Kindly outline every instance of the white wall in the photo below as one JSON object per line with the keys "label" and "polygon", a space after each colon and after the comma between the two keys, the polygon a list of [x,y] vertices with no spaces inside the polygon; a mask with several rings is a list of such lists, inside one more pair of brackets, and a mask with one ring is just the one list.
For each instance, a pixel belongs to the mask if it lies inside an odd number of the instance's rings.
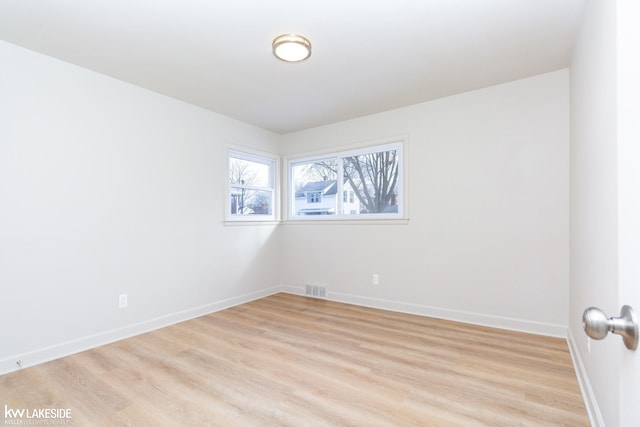
{"label": "white wall", "polygon": [[[308,282],[326,285],[333,299],[447,317],[461,320],[564,336],[568,320],[569,211],[569,71],[560,71],[366,117],[283,136],[283,154],[288,155],[333,148],[388,136],[407,134],[409,139],[409,225],[384,225],[286,224],[281,227],[283,280],[294,291]],[[380,286],[371,285],[372,273],[380,274]]]}
{"label": "white wall", "polygon": [[[0,373],[15,368],[18,357],[26,365],[202,313],[229,304],[258,296],[279,283],[279,245],[272,226],[224,227],[225,148],[228,143],[251,146],[267,151],[278,152],[280,136],[0,41],[0,246]],[[128,293],[129,308],[118,310],[118,294]]]}
{"label": "white wall", "polygon": [[[331,298],[479,323],[563,336],[568,320],[569,72],[561,71],[294,134],[280,136],[6,43],[0,45],[0,155],[0,324],[13,326],[0,329],[0,373],[13,369],[18,358],[28,365],[263,295],[277,288],[299,291],[306,282],[328,285]],[[223,224],[225,149],[228,143],[287,155],[331,148],[403,133],[409,137],[409,223],[405,225],[335,225],[227,226]],[[119,293],[129,294],[129,308],[121,310],[116,307]],[[371,285],[371,273],[380,274],[380,286]]]}
{"label": "white wall", "polygon": [[592,342],[590,353],[581,322],[583,310],[590,306],[598,306],[611,316],[619,314],[618,297],[617,197],[616,68],[616,3],[598,0],[589,2],[573,57],[571,71],[571,197],[570,220],[571,226],[570,243],[571,247],[570,324],[571,341],[581,360],[586,375],[582,379],[589,396],[587,403],[596,423],[611,426],[620,425],[618,403],[619,391],[617,372],[612,372],[612,363],[624,348],[617,339],[611,337],[603,341]]}

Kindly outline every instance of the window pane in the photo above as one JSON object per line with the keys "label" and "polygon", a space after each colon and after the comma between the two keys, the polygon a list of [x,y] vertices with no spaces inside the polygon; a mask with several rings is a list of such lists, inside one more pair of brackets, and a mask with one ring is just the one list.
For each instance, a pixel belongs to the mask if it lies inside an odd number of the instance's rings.
{"label": "window pane", "polygon": [[300,163],[293,165],[291,170],[294,192],[295,190],[295,200],[293,204],[293,214],[297,216],[316,215],[335,215],[337,208],[337,201],[338,193],[336,177],[337,175],[337,159],[333,158],[304,163]]}
{"label": "window pane", "polygon": [[266,188],[271,187],[270,165],[264,163],[237,158],[233,157],[229,157],[229,176],[230,184],[237,184],[255,187],[261,187]]}
{"label": "window pane", "polygon": [[358,216],[367,215],[381,220],[402,218],[407,214],[402,204],[404,200],[403,187],[403,140],[378,145],[351,149],[340,152],[328,153],[320,158],[300,158],[288,162],[290,182],[289,203],[290,209],[289,218],[294,219],[322,219],[322,215],[330,215],[334,219],[346,219],[357,220]]}
{"label": "window pane", "polygon": [[399,150],[390,150],[357,155],[342,158],[344,175],[344,189],[355,193],[354,203],[344,203],[341,214],[350,215],[354,212],[361,214],[398,213],[399,197]]}
{"label": "window pane", "polygon": [[267,190],[255,190],[232,186],[230,193],[231,199],[230,203],[232,215],[272,215],[272,192]]}

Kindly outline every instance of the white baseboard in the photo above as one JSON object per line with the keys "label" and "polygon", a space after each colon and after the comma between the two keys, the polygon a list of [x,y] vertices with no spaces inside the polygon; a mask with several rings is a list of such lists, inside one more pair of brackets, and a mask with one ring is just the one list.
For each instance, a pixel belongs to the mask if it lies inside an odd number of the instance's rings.
{"label": "white baseboard", "polygon": [[304,296],[305,294],[305,287],[303,286],[282,285],[281,287],[280,285],[280,291],[286,293],[297,295],[301,295]]}
{"label": "white baseboard", "polygon": [[[46,347],[26,353],[10,356],[0,360],[0,375],[53,360],[73,354],[164,327],[248,302],[268,296],[282,291],[280,285],[258,291],[214,302],[198,307],[165,315],[121,328],[111,330]],[[19,366],[16,362],[21,361]]]}
{"label": "white baseboard", "polygon": [[578,381],[580,387],[587,412],[589,418],[592,426],[597,427],[603,427],[605,426],[593,389],[590,384],[588,376],[578,349],[576,341],[571,329],[568,329],[567,336],[567,340],[569,349]]}
{"label": "white baseboard", "polygon": [[[329,300],[362,306],[419,315],[503,329],[556,337],[566,338],[567,326],[498,316],[489,315],[478,313],[447,309],[411,303],[361,296],[329,291],[327,299]],[[283,286],[281,291],[304,296],[304,287]]]}

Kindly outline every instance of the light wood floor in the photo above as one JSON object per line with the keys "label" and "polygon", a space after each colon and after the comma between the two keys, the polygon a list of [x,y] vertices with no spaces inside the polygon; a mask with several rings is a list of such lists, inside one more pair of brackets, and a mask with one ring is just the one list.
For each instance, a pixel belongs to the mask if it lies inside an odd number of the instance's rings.
{"label": "light wood floor", "polygon": [[72,426],[100,426],[261,426],[276,425],[299,426],[589,426],[565,340],[347,305],[286,294],[279,294],[41,365],[0,376],[0,408],[71,408]]}

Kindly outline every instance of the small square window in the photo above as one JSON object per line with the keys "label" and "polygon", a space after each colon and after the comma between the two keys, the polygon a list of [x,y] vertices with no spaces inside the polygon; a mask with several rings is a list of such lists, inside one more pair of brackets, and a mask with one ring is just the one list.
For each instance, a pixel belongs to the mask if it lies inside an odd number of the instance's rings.
{"label": "small square window", "polygon": [[233,150],[228,150],[228,192],[226,212],[226,219],[232,221],[249,220],[253,221],[268,220],[275,220],[276,196],[275,169],[277,163],[276,158]]}
{"label": "small square window", "polygon": [[307,203],[319,203],[321,202],[322,194],[323,193],[315,191],[313,192],[308,192],[307,195]]}

